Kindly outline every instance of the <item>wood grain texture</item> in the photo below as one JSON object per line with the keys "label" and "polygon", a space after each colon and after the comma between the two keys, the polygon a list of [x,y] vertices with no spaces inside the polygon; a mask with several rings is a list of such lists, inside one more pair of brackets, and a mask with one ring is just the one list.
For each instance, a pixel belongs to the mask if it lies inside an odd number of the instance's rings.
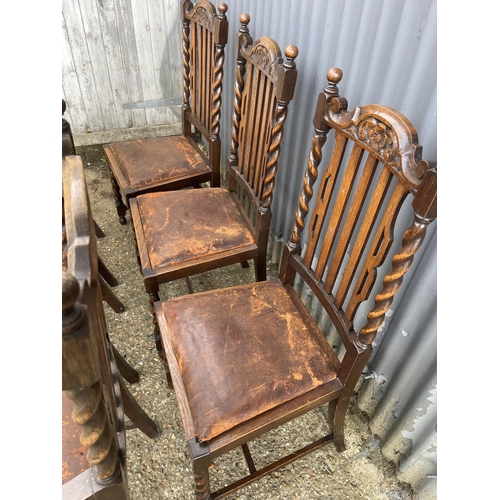
{"label": "wood grain texture", "polygon": [[[70,4],[64,9],[63,15],[68,36],[63,39],[68,41],[73,65],[74,65],[79,89],[82,96],[82,101],[89,130],[102,130],[104,127],[103,119],[99,103],[97,86],[96,85],[91,56],[89,52],[85,27],[80,13],[79,2]],[[71,107],[72,103],[68,101],[68,107]]]}

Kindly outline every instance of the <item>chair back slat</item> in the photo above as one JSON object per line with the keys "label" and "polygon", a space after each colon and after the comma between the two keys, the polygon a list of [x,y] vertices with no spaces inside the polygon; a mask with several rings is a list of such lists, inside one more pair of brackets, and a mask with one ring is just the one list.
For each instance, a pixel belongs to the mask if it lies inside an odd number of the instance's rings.
{"label": "chair back slat", "polygon": [[[369,252],[365,255],[365,250],[373,234],[373,230],[377,231],[374,243],[371,248],[373,252],[380,242],[380,236],[384,237],[388,250],[392,242],[392,235],[390,229],[396,218],[401,203],[407,193],[403,190],[399,184],[390,199],[389,206],[383,217],[381,222],[376,226],[375,224],[378,213],[384,200],[381,195],[385,194],[379,190],[370,200],[369,206],[366,215],[360,228],[351,242],[352,248],[345,267],[339,287],[335,293],[335,306],[341,307],[345,300],[350,285],[356,272],[358,271],[362,259],[365,259],[363,266],[367,272],[375,272],[376,266],[381,263],[381,259],[376,259],[377,255]],[[385,180],[383,177],[390,177],[386,175],[382,177],[377,186],[384,188]],[[366,292],[364,299],[368,298],[371,287]],[[333,285],[332,281],[324,284],[331,288]]]}
{"label": "chair back slat", "polygon": [[[239,18],[242,24],[239,30],[233,120],[231,135],[230,155],[228,159],[228,188],[236,193],[238,184],[247,195],[255,212],[263,210],[270,215],[270,209],[277,170],[284,125],[286,120],[288,103],[293,97],[297,73],[294,61],[298,54],[297,47],[290,46],[284,51],[287,59],[284,63],[278,44],[270,38],[262,37],[254,42],[249,34],[248,25],[250,18],[246,13]],[[256,227],[259,223],[259,216],[256,217]]]}
{"label": "chair back slat", "polygon": [[[367,195],[376,166],[377,160],[370,156],[367,161],[362,173],[355,195],[349,208],[349,212],[341,236],[336,244],[334,254],[325,281],[325,289],[330,293],[336,281],[348,249],[352,246],[351,239],[357,223],[359,219],[362,207]],[[371,221],[367,214],[363,224],[363,228],[360,233],[368,233]],[[342,284],[348,275],[344,270]],[[354,247],[358,246],[355,243]],[[339,293],[339,289],[336,294]]]}
{"label": "chair back slat", "polygon": [[[375,282],[377,268],[380,266],[388,253],[393,241],[392,234],[392,229],[398,213],[408,193],[402,184],[398,183],[393,192],[372,243],[348,304],[345,310],[347,319],[352,320],[359,304],[368,297]],[[336,295],[336,305],[341,304],[345,299],[347,292],[347,288],[350,284],[354,273],[352,268],[355,265],[350,263],[344,274],[344,279]],[[355,248],[350,259],[359,261],[361,255],[362,249]],[[361,247],[362,243],[358,244]]]}
{"label": "chair back slat", "polygon": [[[341,77],[341,70],[330,70],[328,77],[330,84],[319,97],[314,117],[315,132],[291,237],[283,254],[280,274],[284,284],[294,284],[297,271],[325,307],[344,342],[350,342],[354,318],[360,304],[370,298],[377,276],[377,269],[384,264],[393,242],[393,230],[403,203],[409,194],[414,195],[414,220],[403,237],[402,250],[393,257],[393,268],[385,278],[382,292],[375,297],[375,304],[368,316],[368,323],[359,333],[360,342],[367,345],[372,343],[394,296],[411,264],[414,254],[422,243],[427,226],[436,216],[435,172],[427,162],[421,159],[421,149],[415,129],[405,117],[393,109],[378,105],[369,105],[347,112],[347,100],[338,96],[337,84]],[[306,220],[327,134],[332,128],[335,132],[333,152],[319,185],[314,208]],[[302,231],[307,237],[303,258],[300,244]]]}
{"label": "chair back slat", "polygon": [[[354,186],[354,181],[361,161],[363,150],[359,147],[354,147],[349,159],[341,184],[338,195],[336,199],[331,218],[324,239],[324,243],[321,250],[317,267],[315,273],[316,279],[321,279],[324,273],[330,257],[330,253],[338,231],[340,227],[340,223],[347,208],[350,195]],[[351,218],[348,218],[347,223],[352,223],[356,214],[350,213]],[[328,209],[329,202],[326,207]],[[339,250],[337,245],[337,251]]]}
{"label": "chair back slat", "polygon": [[190,104],[192,105],[190,110],[193,115],[199,117],[199,107],[200,91],[198,88],[196,76],[199,72],[198,63],[197,53],[197,49],[199,42],[197,39],[198,35],[198,31],[195,23],[190,23],[190,31],[191,35],[190,46],[190,50],[191,54],[189,59],[190,67],[190,84],[189,86],[192,91]]}
{"label": "chair back slat", "polygon": [[261,197],[262,189],[262,183],[264,176],[264,170],[266,166],[266,154],[268,150],[272,127],[274,90],[273,82],[253,65],[249,65],[247,73],[242,105],[242,116],[239,142],[241,146],[238,168],[254,191],[257,197]]}
{"label": "chair back slat", "polygon": [[304,266],[311,267],[322,232],[323,226],[328,213],[327,208],[333,193],[333,189],[336,184],[336,180],[340,169],[347,144],[347,138],[339,134],[336,138],[334,149],[328,168],[322,179],[316,206],[311,215],[311,222],[308,227],[308,231],[307,246],[304,257]]}
{"label": "chair back slat", "polygon": [[[374,168],[377,162],[376,158],[370,157],[371,161],[367,162],[366,167],[363,171],[351,204],[348,215],[343,225],[342,234],[335,248],[335,253],[332,263],[325,280],[325,289],[331,292],[340,270],[345,257],[349,257],[348,264],[344,270],[341,283],[335,294],[338,301],[342,297],[339,303],[343,302],[348,287],[356,270],[376,220],[392,176],[387,169],[383,170],[371,196],[366,200],[371,181],[374,173]],[[364,208],[365,200],[367,205],[365,215],[359,228],[353,236],[355,228]]]}
{"label": "chair back slat", "polygon": [[224,47],[227,42],[227,19],[225,15],[228,7],[224,4],[220,4],[218,14],[213,4],[205,0],[199,0],[194,6],[190,0],[183,0],[181,7],[181,15],[183,23],[183,67],[184,89],[183,93],[184,133],[190,136],[190,131],[186,121],[191,124],[202,125],[201,133],[207,138],[213,135],[218,137],[220,124],[220,113],[222,82],[222,69],[224,61]]}

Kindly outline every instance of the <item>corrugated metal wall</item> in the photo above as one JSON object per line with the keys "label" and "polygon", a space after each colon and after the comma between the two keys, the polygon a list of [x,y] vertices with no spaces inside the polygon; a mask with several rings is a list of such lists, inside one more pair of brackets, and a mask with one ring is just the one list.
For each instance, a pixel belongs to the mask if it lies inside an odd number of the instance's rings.
{"label": "corrugated metal wall", "polygon": [[[228,157],[235,67],[235,34],[239,26],[239,15],[245,12],[251,16],[249,27],[254,39],[264,35],[274,38],[283,49],[290,43],[300,48],[296,62],[299,73],[295,96],[289,108],[273,205],[273,238],[270,247],[275,262],[280,258],[282,242],[288,238],[313,133],[312,116],[318,93],[325,87],[327,70],[334,66],[342,69],[344,76],[339,86],[341,95],[348,99],[350,107],[372,103],[388,105],[403,112],[416,127],[425,160],[437,160],[436,89],[436,0],[226,0],[231,35],[226,51],[221,129],[223,145],[222,158]],[[134,0],[63,0],[63,95],[68,103],[69,118],[78,144],[89,144],[141,135],[145,137],[179,131],[179,107],[165,107],[163,99],[181,96],[179,5],[177,0],[138,2]],[[378,337],[367,371],[372,376],[361,384],[358,392],[359,406],[370,415],[372,430],[380,436],[383,454],[397,463],[400,477],[414,486],[422,500],[436,498],[437,449],[436,311],[436,252],[437,232],[435,223],[428,231],[427,240],[419,251]],[[402,235],[409,221],[407,206],[401,221],[395,229],[396,242]],[[370,304],[364,304],[355,320],[362,325]],[[156,101],[161,105],[143,108],[143,101]],[[127,104],[135,104],[134,108],[123,108]],[[399,250],[397,242],[392,252]]]}

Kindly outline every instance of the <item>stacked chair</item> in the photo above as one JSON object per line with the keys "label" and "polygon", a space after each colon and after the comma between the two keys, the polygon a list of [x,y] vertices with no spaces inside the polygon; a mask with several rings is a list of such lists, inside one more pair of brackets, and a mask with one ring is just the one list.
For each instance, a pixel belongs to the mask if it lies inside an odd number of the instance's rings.
{"label": "stacked chair", "polygon": [[[176,394],[193,473],[197,500],[218,499],[331,442],[339,452],[344,449],[344,423],[349,401],[372,352],[372,344],[437,211],[437,171],[434,164],[423,160],[416,130],[401,113],[383,105],[369,105],[350,109],[337,88],[343,73],[334,67],[327,73],[327,86],[320,92],[314,112],[311,147],[290,235],[282,255],[278,279],[266,279],[266,256],[271,220],[271,205],[289,103],[293,99],[298,73],[295,62],[299,49],[288,45],[283,54],[275,40],[264,36],[254,41],[248,32],[249,16],[242,13],[237,38],[236,71],[229,157],[226,168],[226,186],[221,188],[219,127],[224,49],[228,34],[225,3],[217,9],[206,0],[195,3],[182,1],[184,102],[182,135],[105,145],[120,223],[125,223],[125,210],[130,209],[140,266],[151,307],[157,348],[167,370],[167,379]],[[251,455],[252,441],[274,429],[324,405],[330,432],[312,439],[308,431],[304,447],[259,468]],[[234,264],[246,265],[254,260],[255,282],[160,300],[160,284]],[[212,460],[240,447],[249,468],[248,474],[214,492],[210,486]],[[297,291],[298,285],[305,284],[334,327],[344,348],[334,349]],[[396,252],[391,253],[393,230],[406,198],[412,199],[413,217]],[[371,298],[376,281],[380,287],[363,328],[354,327],[359,306]],[[324,167],[320,168],[328,133],[332,132],[333,150]],[[208,144],[207,155],[191,135],[193,125]],[[390,269],[382,280],[377,280],[377,268]]]}
{"label": "stacked chair", "polygon": [[98,260],[95,230],[90,208],[82,161],[79,156],[66,156],[63,160],[63,229],[66,234],[63,247],[62,306],[62,423],[63,499],[81,500],[93,498],[113,498],[119,500],[129,498],[126,476],[126,428],[138,428],[148,436],[154,439],[159,433],[157,425],[135,400],[122,379],[135,384],[139,379],[139,375],[124,359],[111,343],[108,335],[98,270]]}

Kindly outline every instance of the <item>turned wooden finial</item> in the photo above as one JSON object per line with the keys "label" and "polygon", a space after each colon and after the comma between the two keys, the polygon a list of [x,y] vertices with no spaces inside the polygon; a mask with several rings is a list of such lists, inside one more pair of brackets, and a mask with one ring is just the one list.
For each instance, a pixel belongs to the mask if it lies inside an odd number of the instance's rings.
{"label": "turned wooden finial", "polygon": [[284,64],[285,67],[290,68],[295,68],[296,66],[294,60],[298,55],[299,51],[297,47],[293,45],[288,45],[285,49],[285,56],[287,57],[287,61]]}
{"label": "turned wooden finial", "polygon": [[[239,18],[241,25],[239,29],[239,45],[241,49],[241,44],[246,45],[251,45],[253,42],[253,40],[249,33],[248,25],[250,21],[250,17],[247,13],[242,13]],[[238,61],[243,64],[243,59],[238,55]]]}
{"label": "turned wooden finial", "polygon": [[332,68],[328,71],[327,76],[327,78],[330,83],[335,85],[339,83],[341,80],[343,76],[343,71],[338,68]]}
{"label": "turned wooden finial", "polygon": [[228,6],[224,3],[220,3],[218,6],[219,13],[220,12],[224,16],[228,9]]}
{"label": "turned wooden finial", "polygon": [[327,73],[328,86],[324,88],[324,92],[328,100],[328,104],[331,110],[335,113],[337,113],[343,110],[346,110],[348,106],[348,101],[344,98],[339,96],[338,84],[341,80],[343,76],[342,70],[338,68],[331,68]]}
{"label": "turned wooden finial", "polygon": [[62,114],[63,116],[66,110],[66,106],[67,107],[66,103],[64,99],[62,99]]}
{"label": "turned wooden finial", "polygon": [[341,80],[343,76],[342,71],[338,68],[331,68],[327,73],[328,86],[325,88],[325,92],[333,96],[338,96],[339,94],[337,85]]}
{"label": "turned wooden finial", "polygon": [[248,14],[244,13],[242,14],[241,14],[239,19],[242,26],[240,29],[240,32],[242,28],[246,28],[246,30],[248,30],[247,25],[248,25],[250,21],[250,17]]}

